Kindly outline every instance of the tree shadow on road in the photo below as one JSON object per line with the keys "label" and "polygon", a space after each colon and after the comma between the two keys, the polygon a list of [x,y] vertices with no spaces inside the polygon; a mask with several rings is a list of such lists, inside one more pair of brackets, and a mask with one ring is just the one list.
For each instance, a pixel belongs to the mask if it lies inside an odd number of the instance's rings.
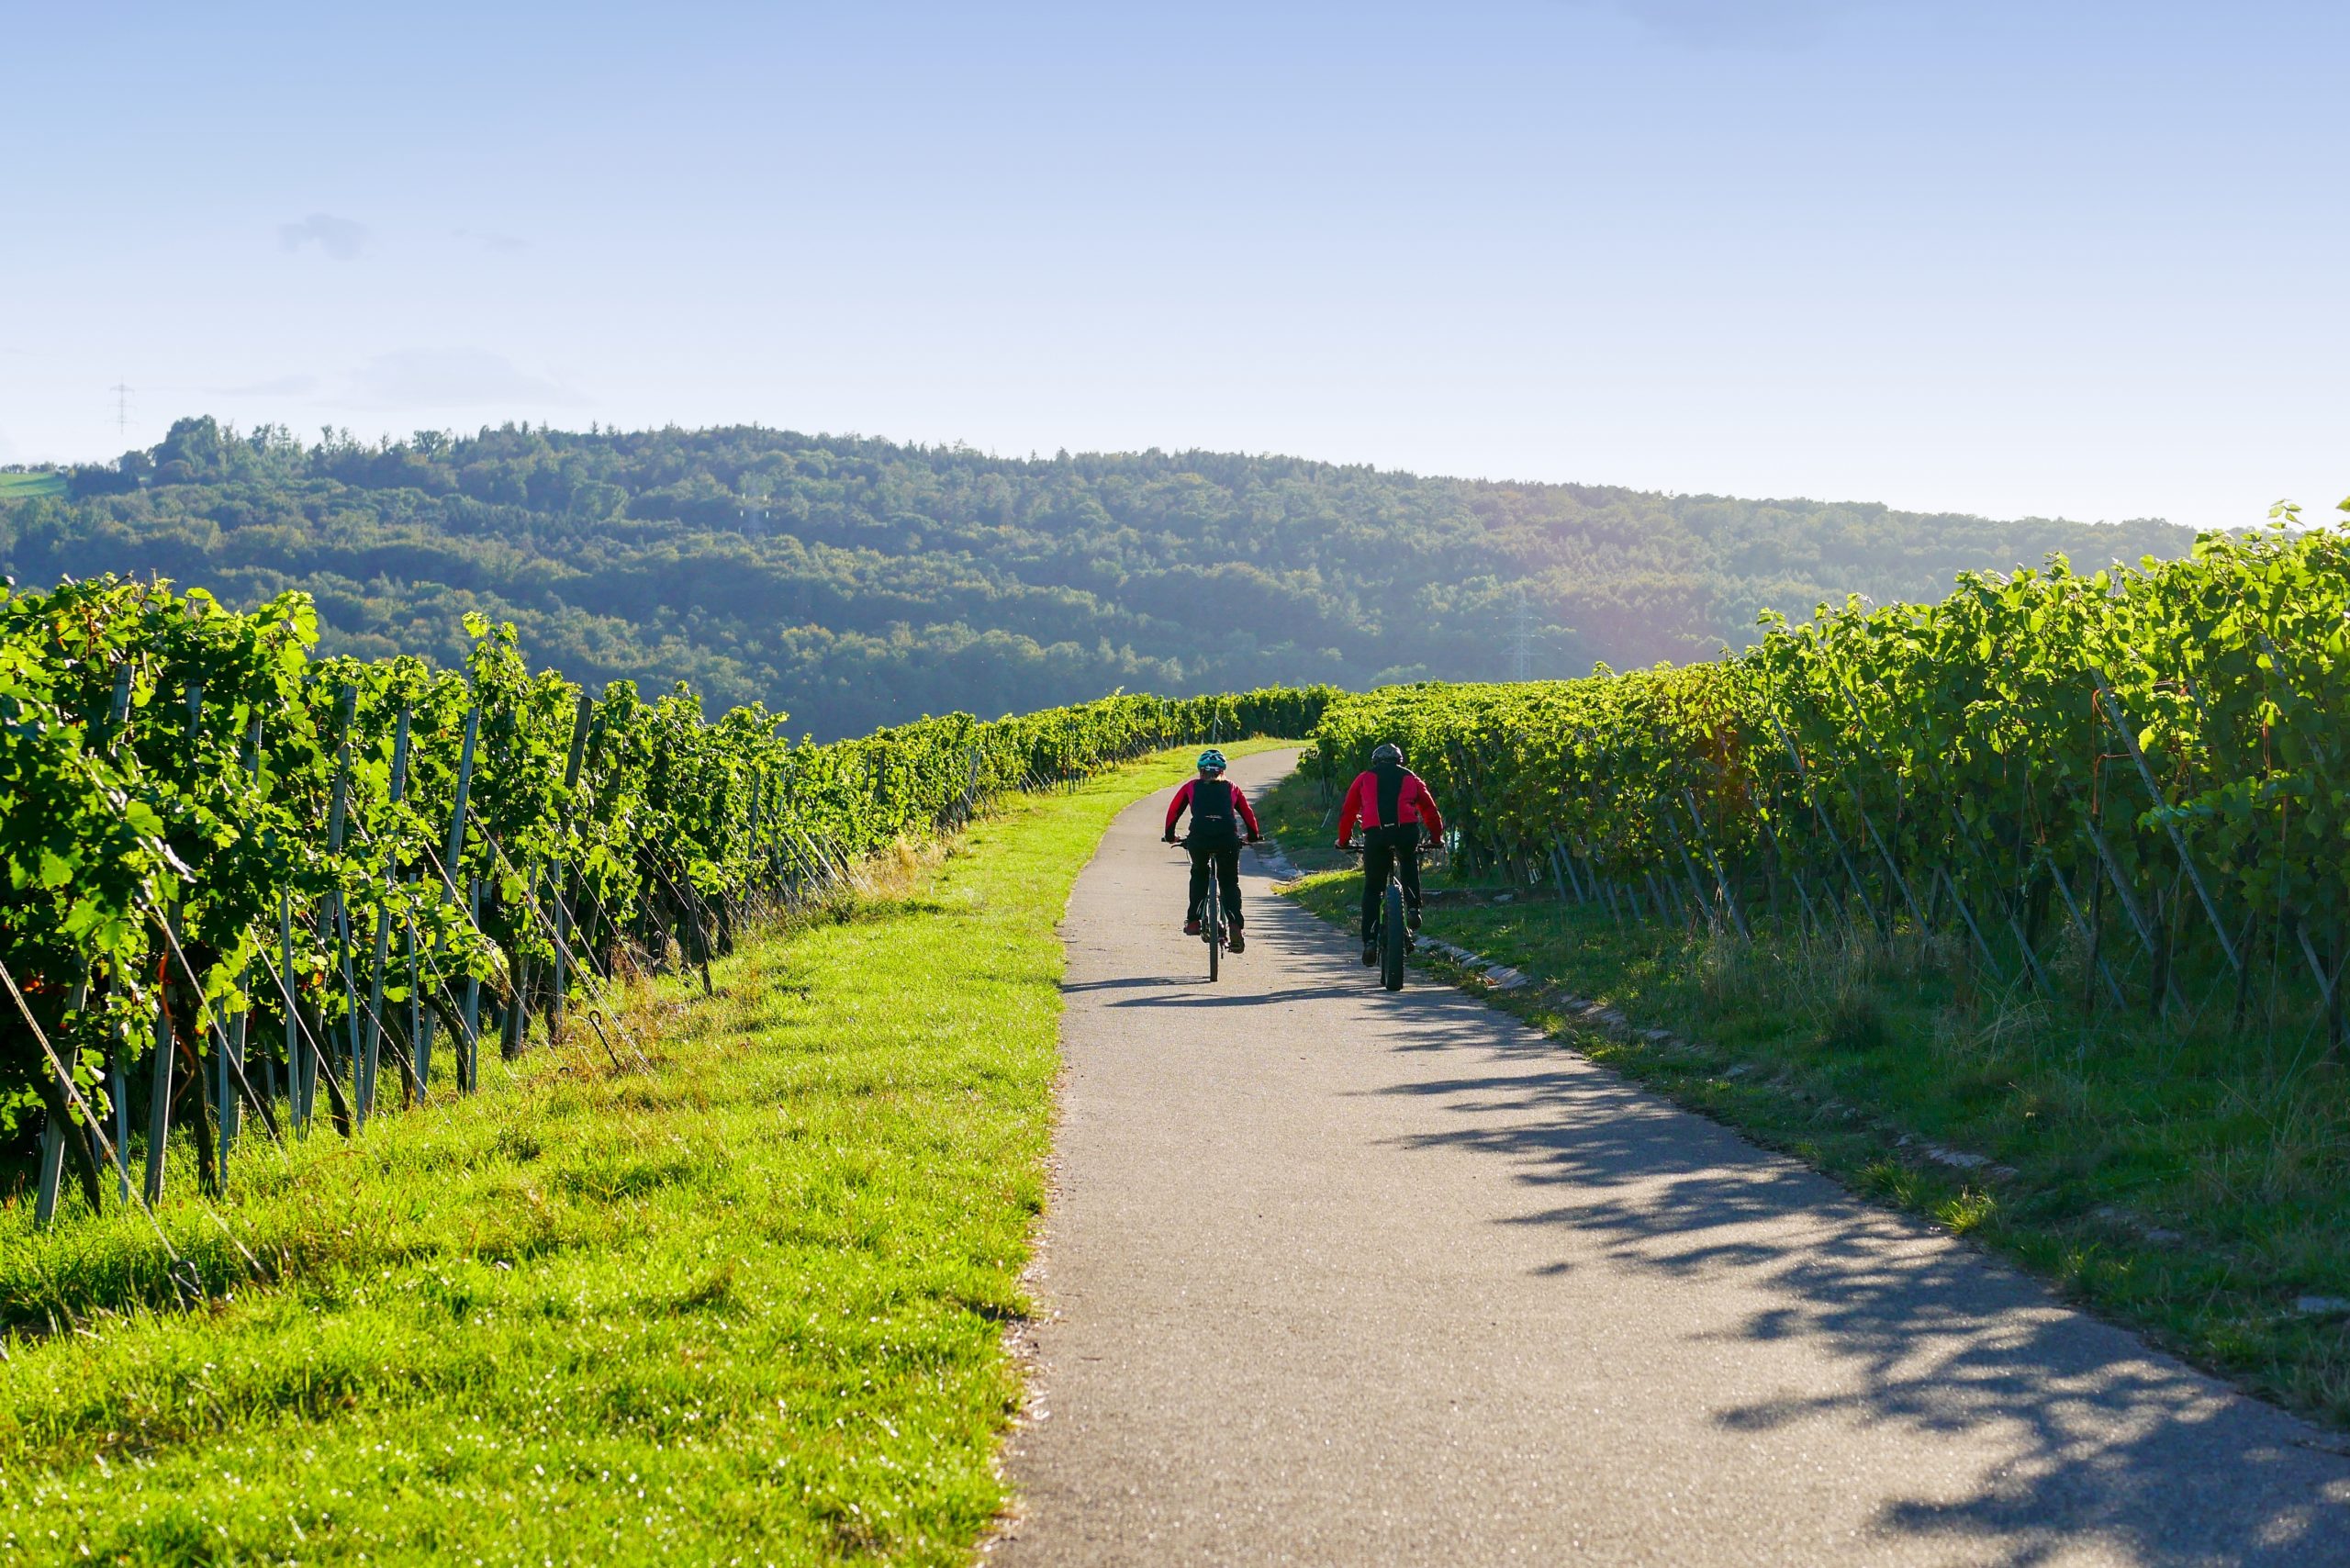
{"label": "tree shadow on road", "polygon": [[1866,1205],[1822,1177],[1588,1065],[1551,1056],[1546,1067],[1495,1044],[1494,1031],[1517,1026],[1480,1009],[1451,1008],[1419,1014],[1395,1050],[1441,1048],[1482,1058],[1493,1070],[1398,1084],[1387,1092],[1438,1102],[1457,1125],[1404,1140],[1408,1147],[1471,1147],[1506,1160],[1526,1189],[1556,1197],[1507,1223],[1573,1228],[1578,1250],[1613,1266],[1689,1281],[1732,1276],[1764,1303],[1730,1329],[1696,1338],[1757,1341],[1808,1336],[1857,1375],[1858,1388],[1725,1406],[1713,1417],[1724,1429],[1755,1434],[1821,1420],[1930,1434],[1969,1431],[2012,1454],[1974,1495],[1954,1502],[1923,1495],[1886,1505],[1877,1523],[1890,1532],[1946,1540],[1964,1560],[2022,1567],[2052,1562],[2091,1537],[2138,1562],[2350,1564],[2350,1465],[2316,1429],[2154,1353],[2131,1334],[2056,1305],[2044,1287],[1919,1224]]}

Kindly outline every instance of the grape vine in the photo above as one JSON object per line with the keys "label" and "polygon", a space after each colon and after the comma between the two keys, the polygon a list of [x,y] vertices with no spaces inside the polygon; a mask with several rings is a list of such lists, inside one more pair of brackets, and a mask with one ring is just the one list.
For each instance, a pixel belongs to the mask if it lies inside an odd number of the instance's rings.
{"label": "grape vine", "polygon": [[247,1127],[304,1129],[321,1112],[347,1134],[396,1103],[476,1084],[482,1046],[511,1054],[558,1025],[567,995],[632,961],[708,965],[761,901],[805,896],[892,842],[955,827],[1003,791],[1069,781],[1106,763],[1192,737],[1305,733],[1332,692],[1318,687],[1179,700],[1128,695],[992,722],[949,714],[829,745],[792,744],[778,714],[753,706],[710,718],[689,689],[649,698],[623,680],[591,700],[555,675],[530,671],[511,629],[469,620],[472,651],[462,671],[406,658],[319,657],[314,609],[298,594],[234,613],[202,591],[103,578],[0,597],[0,958],[17,991],[0,999],[0,1133],[43,1121],[42,1219],[66,1186],[92,1207],[161,1192],[166,1149],[194,1159],[202,1185],[217,1189]]}
{"label": "grape vine", "polygon": [[2107,1008],[2243,1012],[2253,985],[2296,993],[2339,1041],[2350,920],[2350,530],[2304,528],[2286,508],[2268,530],[2201,537],[2191,558],[2080,573],[2055,557],[2042,570],[1971,574],[1940,604],[1828,606],[1800,625],[1773,616],[1758,646],[1716,663],[1528,685],[1402,687],[1333,700],[1314,734],[1324,772],[1336,781],[1382,740],[1400,741],[1446,801],[1464,862],[1638,919],[1670,919],[1742,932],[1767,919],[1814,932],[1941,935],[2001,982]]}

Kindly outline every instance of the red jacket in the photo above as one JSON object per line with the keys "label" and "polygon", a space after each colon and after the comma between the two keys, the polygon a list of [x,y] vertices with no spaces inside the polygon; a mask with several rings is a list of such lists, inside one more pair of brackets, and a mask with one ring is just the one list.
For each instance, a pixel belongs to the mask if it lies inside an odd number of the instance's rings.
{"label": "red jacket", "polygon": [[[1177,791],[1171,801],[1166,817],[1165,833],[1173,834],[1178,820],[1192,802],[1197,780],[1187,780]],[[1237,785],[1232,785],[1231,797],[1236,812],[1248,835],[1252,838],[1260,835],[1259,823],[1248,800]]]}
{"label": "red jacket", "polygon": [[1395,824],[1382,823],[1380,812],[1378,782],[1375,770],[1366,770],[1357,776],[1344,801],[1338,823],[1338,842],[1342,846],[1349,844],[1358,821],[1366,830],[1388,825],[1422,824],[1429,840],[1441,838],[1443,824],[1433,797],[1418,776],[1405,768],[1398,796]]}

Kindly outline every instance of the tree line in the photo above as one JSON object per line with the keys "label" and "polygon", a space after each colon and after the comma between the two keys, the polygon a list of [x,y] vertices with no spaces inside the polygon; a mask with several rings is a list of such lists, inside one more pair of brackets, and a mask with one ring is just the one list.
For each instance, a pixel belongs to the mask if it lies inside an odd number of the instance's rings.
{"label": "tree line", "polygon": [[112,571],[204,584],[238,607],[303,590],[318,604],[324,649],[372,658],[410,652],[454,667],[467,614],[510,622],[566,677],[587,683],[689,681],[716,703],[764,702],[818,737],[852,734],[928,712],[1029,711],[1125,689],[1170,694],[1323,681],[1358,689],[1400,680],[1578,675],[1595,664],[1684,663],[1751,644],[1762,609],[1797,611],[1857,591],[1881,600],[1939,597],[1960,570],[2034,563],[2053,550],[2087,564],[2185,554],[2191,532],[2153,520],[2109,525],[1902,512],[1880,506],[1662,495],[1606,487],[1471,482],[1275,456],[1159,452],[1004,458],[968,449],[763,429],[564,431],[524,424],[365,442],[331,429],[310,442],[272,425],[244,432],[202,416],[180,420],[156,446],[63,473],[64,494],[0,494],[0,566],[28,586]]}

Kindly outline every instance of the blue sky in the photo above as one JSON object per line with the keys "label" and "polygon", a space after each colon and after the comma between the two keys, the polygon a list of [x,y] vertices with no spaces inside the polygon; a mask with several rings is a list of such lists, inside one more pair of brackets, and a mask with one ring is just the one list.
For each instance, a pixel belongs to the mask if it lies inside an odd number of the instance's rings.
{"label": "blue sky", "polygon": [[[0,0],[0,461],[108,456],[188,411],[374,434],[503,421],[778,425],[1027,451],[1194,446],[1286,453],[1437,472],[2031,514],[2244,523],[2287,494],[2320,511],[2350,489],[2350,6],[1825,0],[1523,0],[1523,4],[1184,6],[63,6]],[[132,386],[126,442],[108,386]]]}

